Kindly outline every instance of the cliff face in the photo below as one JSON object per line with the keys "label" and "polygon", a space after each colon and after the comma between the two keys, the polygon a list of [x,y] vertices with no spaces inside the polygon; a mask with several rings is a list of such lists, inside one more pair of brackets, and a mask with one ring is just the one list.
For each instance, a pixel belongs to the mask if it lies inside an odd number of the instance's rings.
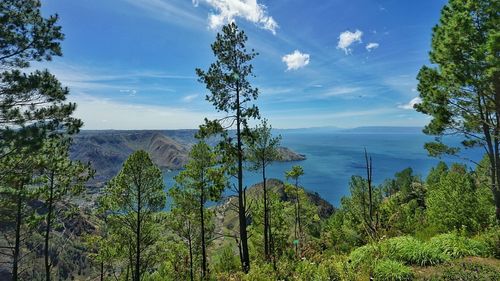
{"label": "cliff face", "polygon": [[[146,130],[142,131],[83,131],[74,137],[74,141],[71,150],[71,155],[72,159],[79,160],[83,162],[90,162],[96,171],[95,177],[89,185],[100,186],[117,174],[125,161],[130,154],[137,150],[144,150],[149,153],[154,163],[164,170],[177,170],[182,168],[187,163],[190,147],[197,141],[194,137],[195,131],[191,130],[157,131]],[[280,150],[282,157],[281,161],[296,161],[305,160],[305,156],[297,153],[287,148],[281,147]]]}
{"label": "cliff face", "polygon": [[152,131],[104,131],[100,132],[96,131],[84,132],[75,137],[71,150],[71,156],[73,159],[91,163],[96,172],[92,185],[100,185],[114,176],[118,173],[128,156],[137,150],[141,149],[146,151],[151,155],[152,161],[162,169],[180,169],[187,161],[187,157],[189,150],[189,145],[181,143],[161,133]]}

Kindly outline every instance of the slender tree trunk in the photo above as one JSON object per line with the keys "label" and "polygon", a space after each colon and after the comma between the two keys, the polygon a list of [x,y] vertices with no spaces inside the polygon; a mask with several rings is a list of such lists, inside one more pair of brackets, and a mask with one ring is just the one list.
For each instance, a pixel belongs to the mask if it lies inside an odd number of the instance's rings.
{"label": "slender tree trunk", "polygon": [[18,190],[17,201],[16,219],[15,236],[15,243],[14,247],[13,260],[12,279],[13,281],[17,281],[18,279],[18,270],[19,272],[18,266],[20,254],[20,235],[22,220],[22,191],[24,184],[25,183],[20,183]]}
{"label": "slender tree trunk", "polygon": [[[207,276],[207,266],[206,247],[205,234],[204,213],[204,203],[205,201],[204,186],[201,187],[200,202],[199,210],[200,212],[201,236],[202,259],[202,275],[200,279],[205,280]],[[203,171],[202,173],[202,182],[204,181],[203,176],[204,178]]]}
{"label": "slender tree trunk", "polygon": [[51,270],[51,265],[49,261],[49,243],[51,227],[52,220],[53,204],[54,181],[54,172],[51,172],[50,179],[49,194],[48,203],[47,201],[48,207],[48,211],[46,221],[45,241],[44,246],[44,251],[45,273],[45,279],[46,281],[50,281],[51,279],[50,268]]}
{"label": "slender tree trunk", "polygon": [[373,232],[371,237],[375,237],[377,235],[376,230],[376,226],[374,225],[373,212],[373,198],[372,177],[372,158],[367,156],[369,155],[368,154],[365,147],[365,158],[366,162],[367,180],[368,187],[369,205],[369,229]]}
{"label": "slender tree trunk", "polygon": [[243,153],[242,149],[241,128],[241,114],[240,101],[239,86],[238,82],[236,86],[237,110],[236,118],[237,130],[237,139],[238,173],[238,208],[240,237],[242,258],[242,269],[246,274],[250,269],[250,264],[248,246],[247,221],[246,215],[246,211],[245,192],[243,188]]}
{"label": "slender tree trunk", "polygon": [[190,222],[187,223],[189,224],[188,227],[189,232],[188,239],[189,254],[190,272],[190,281],[194,281],[193,266],[193,254],[192,247],[191,230],[191,226]]}
{"label": "slender tree trunk", "polygon": [[495,171],[494,175],[496,176],[494,180],[493,182],[492,180],[492,187],[494,199],[496,210],[496,218],[499,223],[500,221],[500,170],[500,158],[498,148],[498,141],[495,146],[496,149],[494,155],[495,153]]}
{"label": "slender tree trunk", "polygon": [[297,248],[299,252],[300,250],[300,245],[302,242],[302,236],[303,234],[301,222],[301,213],[300,200],[300,196],[298,182],[298,178],[297,178],[295,183],[296,189],[297,211],[297,215],[298,233],[298,239]]}
{"label": "slender tree trunk", "polygon": [[[483,106],[481,100],[481,95],[478,95],[477,101],[477,105],[479,110],[480,119],[482,122],[482,128],[484,136],[485,136],[486,148],[490,163],[490,168],[491,188],[494,198],[496,210],[496,218],[499,223],[500,221],[500,160],[498,146],[498,136],[492,136],[490,130],[490,122],[489,122],[486,114],[483,110]],[[497,104],[496,106],[499,111],[500,103],[500,97],[496,97]],[[497,120],[498,123],[500,120]]]}
{"label": "slender tree trunk", "polygon": [[136,281],[140,281],[140,274],[141,276],[140,269],[140,248],[141,230],[140,225],[141,227],[141,203],[142,205],[141,198],[142,195],[141,192],[142,191],[140,187],[138,187],[138,209],[137,213],[136,240],[136,251],[135,272],[135,279]]}
{"label": "slender tree trunk", "polygon": [[104,262],[101,258],[100,267],[100,281],[104,281]]}
{"label": "slender tree trunk", "polygon": [[264,163],[262,163],[263,186],[264,207],[264,250],[266,262],[270,260],[269,245],[269,221],[267,192],[266,180],[265,167]]}
{"label": "slender tree trunk", "polygon": [[496,71],[493,75],[493,81],[495,96],[495,129],[494,140],[495,146],[494,157],[495,155],[494,167],[496,176],[495,181],[492,181],[492,188],[496,210],[496,219],[500,224],[500,156],[499,147],[500,135],[499,137],[500,129],[500,71]]}

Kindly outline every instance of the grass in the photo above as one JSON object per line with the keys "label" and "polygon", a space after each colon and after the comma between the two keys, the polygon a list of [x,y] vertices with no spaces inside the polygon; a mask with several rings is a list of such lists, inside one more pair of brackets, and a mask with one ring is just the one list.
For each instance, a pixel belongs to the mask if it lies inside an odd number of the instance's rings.
{"label": "grass", "polygon": [[373,277],[377,280],[398,281],[413,280],[413,272],[411,268],[403,264],[403,263],[387,259],[383,259],[378,262],[375,266],[373,272]]}
{"label": "grass", "polygon": [[372,267],[373,262],[379,259],[388,259],[409,265],[426,266],[438,265],[451,260],[467,256],[479,256],[484,257],[492,255],[490,246],[485,242],[469,238],[462,236],[455,232],[435,236],[425,243],[411,236],[403,236],[391,238],[377,243],[368,244],[353,250],[350,254],[348,259],[351,268],[355,270],[364,267]]}
{"label": "grass", "polygon": [[490,251],[489,247],[486,243],[479,241],[474,240],[460,235],[454,232],[438,235],[430,239],[430,240],[427,244],[431,247],[436,249],[444,253],[453,259],[459,258],[467,256],[488,256]]}
{"label": "grass", "polygon": [[418,265],[423,266],[440,264],[450,259],[450,257],[438,249],[430,245],[410,236],[402,236],[389,239],[381,243],[384,258],[385,257],[411,265]]}

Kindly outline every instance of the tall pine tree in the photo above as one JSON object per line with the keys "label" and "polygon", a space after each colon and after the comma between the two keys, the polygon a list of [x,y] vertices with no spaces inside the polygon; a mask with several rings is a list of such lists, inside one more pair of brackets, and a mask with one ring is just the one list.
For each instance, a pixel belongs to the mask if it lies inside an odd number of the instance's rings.
{"label": "tall pine tree", "polygon": [[[250,259],[248,247],[248,235],[247,226],[248,222],[246,198],[245,194],[246,190],[243,186],[243,163],[244,159],[243,136],[249,133],[248,120],[259,117],[258,107],[249,103],[258,97],[258,89],[251,86],[249,79],[252,75],[253,66],[249,62],[257,55],[254,50],[248,51],[245,46],[247,39],[245,33],[238,28],[234,22],[222,27],[222,33],[218,33],[216,40],[211,46],[216,59],[206,72],[200,69],[196,69],[199,80],[205,84],[210,93],[206,98],[211,102],[218,112],[225,112],[227,116],[217,120],[207,121],[201,129],[200,135],[207,135],[221,133],[225,136],[223,145],[229,154],[227,159],[235,159],[237,184],[236,189],[238,200],[239,242],[241,246],[241,258],[243,271],[248,272],[250,268]],[[228,129],[236,129],[236,144],[228,134]]]}

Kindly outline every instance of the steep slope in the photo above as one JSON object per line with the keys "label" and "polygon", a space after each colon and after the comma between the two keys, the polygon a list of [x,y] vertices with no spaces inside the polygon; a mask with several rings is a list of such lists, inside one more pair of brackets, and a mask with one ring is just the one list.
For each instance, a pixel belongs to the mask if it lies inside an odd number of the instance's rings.
{"label": "steep slope", "polygon": [[143,149],[150,153],[153,162],[163,169],[179,169],[186,163],[189,146],[180,143],[160,133],[153,131],[88,131],[80,134],[75,137],[71,150],[71,157],[82,162],[90,162],[96,171],[94,179],[91,183],[93,185],[101,185],[118,173],[122,165],[129,155],[137,150]]}

